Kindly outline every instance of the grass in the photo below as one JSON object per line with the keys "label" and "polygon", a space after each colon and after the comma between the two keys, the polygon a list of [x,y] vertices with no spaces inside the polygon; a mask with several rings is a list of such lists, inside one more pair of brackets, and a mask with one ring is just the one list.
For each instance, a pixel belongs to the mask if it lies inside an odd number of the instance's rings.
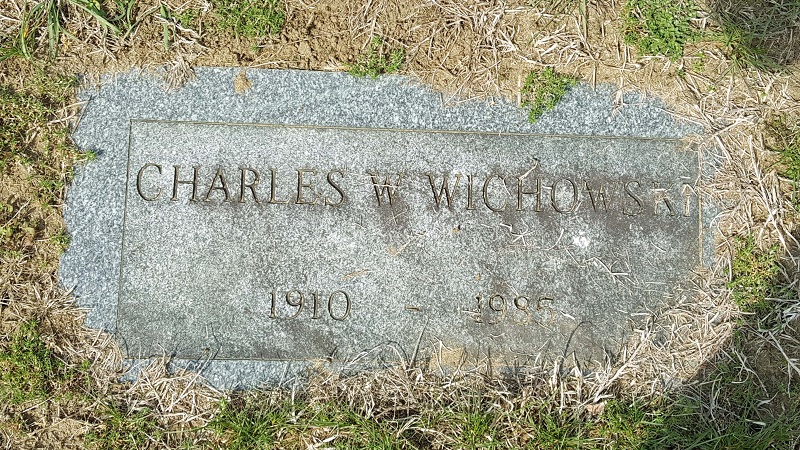
{"label": "grass", "polygon": [[[281,31],[285,22],[285,14],[282,9],[280,0],[234,0],[232,1],[215,2],[216,14],[218,21],[216,25],[219,29],[229,31],[246,38],[259,38],[277,34]],[[192,20],[191,14],[184,19]]]}
{"label": "grass", "polygon": [[[67,151],[68,139],[65,131],[56,127],[48,127],[48,123],[68,101],[76,85],[74,78],[52,78],[40,71],[25,90],[18,90],[0,84],[0,169],[17,161],[44,169],[48,164],[45,157],[51,155],[57,159]],[[43,140],[46,156],[36,150],[32,144],[35,137]]]}
{"label": "grass", "polygon": [[782,70],[800,57],[800,52],[792,38],[800,29],[800,2],[793,0],[784,1],[766,0],[733,0],[726,2],[717,2],[712,4],[711,16],[719,25],[719,30],[711,34],[710,38],[720,43],[735,69],[752,69],[769,72]]}
{"label": "grass", "polygon": [[577,84],[578,80],[573,77],[556,73],[553,68],[548,67],[544,69],[531,71],[526,78],[521,91],[521,107],[529,109],[528,118],[531,123],[536,122],[541,116],[545,112],[555,107],[567,93],[569,89]]}
{"label": "grass", "polygon": [[114,405],[104,405],[101,414],[103,422],[99,429],[88,433],[86,437],[87,449],[96,450],[136,450],[150,447],[160,441],[164,431],[154,418],[152,411],[147,408],[143,408],[137,411],[125,411]]}
{"label": "grass", "polygon": [[551,14],[568,14],[574,12],[577,8],[585,9],[585,0],[530,0],[529,4],[533,7],[541,8]]}
{"label": "grass", "polygon": [[729,18],[724,17],[721,21],[721,31],[715,35],[716,40],[721,44],[728,57],[733,63],[733,67],[739,70],[751,68],[764,71],[774,71],[780,69],[781,66],[771,57],[769,53],[764,47],[758,34],[752,30],[748,25],[742,24]]}
{"label": "grass", "polygon": [[753,69],[765,72],[781,71],[800,58],[800,52],[793,38],[800,29],[800,3],[793,0],[748,0],[714,1],[708,3],[706,12],[716,26],[702,31],[691,24],[698,17],[699,7],[694,0],[628,0],[623,9],[623,41],[636,48],[640,55],[663,55],[674,61],[682,57],[687,44],[703,41],[718,43],[735,70]]}
{"label": "grass", "polygon": [[367,418],[345,405],[334,403],[312,404],[301,401],[272,400],[255,395],[236,398],[234,401],[222,400],[219,411],[208,427],[223,438],[228,450],[267,449],[277,447],[304,448],[316,438],[318,440],[327,439],[331,448],[344,449],[389,449],[416,448],[400,429],[396,421],[378,421]]}
{"label": "grass", "polygon": [[380,75],[389,74],[397,72],[403,64],[405,57],[405,52],[401,49],[394,49],[387,52],[383,49],[384,45],[384,40],[380,36],[376,36],[371,39],[367,50],[353,63],[348,66],[348,73],[354,76],[361,77],[368,76],[372,78],[376,78]]}
{"label": "grass", "polygon": [[764,125],[767,149],[777,155],[777,160],[774,167],[778,175],[788,182],[790,199],[796,213],[800,212],[800,124],[796,115],[779,114],[767,119]]}
{"label": "grass", "polygon": [[732,259],[730,279],[727,287],[731,289],[733,298],[743,312],[760,316],[766,316],[773,308],[773,302],[769,299],[778,298],[787,293],[779,281],[780,273],[780,267],[778,259],[780,254],[780,248],[778,244],[774,244],[764,251],[758,249],[753,236],[749,235],[744,237],[738,237],[734,240],[735,244],[735,253]]}
{"label": "grass", "polygon": [[[722,414],[712,415],[691,397],[680,395],[645,401],[617,399],[606,402],[602,414],[595,416],[559,410],[545,403],[513,404],[513,408],[500,408],[486,402],[487,392],[470,392],[448,404],[440,404],[412,419],[374,418],[337,403],[316,404],[305,402],[271,401],[254,395],[237,406],[225,401],[210,427],[222,436],[228,449],[304,448],[325,443],[327,448],[348,449],[490,449],[523,448],[534,450],[575,449],[645,449],[788,448],[800,438],[800,405],[796,396],[790,408],[767,423],[759,413],[764,394],[753,384],[724,394],[735,394],[734,405],[741,416]],[[728,367],[712,375],[718,378],[728,377],[728,386],[733,386],[740,368]],[[710,390],[697,395],[714,395]]]}
{"label": "grass", "polygon": [[[0,258],[5,257],[8,263],[21,260],[26,257],[36,259],[49,258],[38,250],[60,254],[66,244],[66,236],[61,225],[48,226],[49,216],[61,214],[52,209],[61,204],[65,188],[72,175],[72,165],[77,161],[91,158],[91,154],[81,155],[73,147],[66,129],[53,123],[65,106],[72,101],[76,84],[75,78],[56,76],[39,70],[29,78],[25,88],[13,88],[7,85],[0,85],[0,173],[13,178],[0,178],[7,188],[16,190],[13,196],[0,189],[3,198],[0,202]],[[42,209],[40,213],[27,214],[32,205]],[[39,249],[32,243],[40,240],[47,243]]]}
{"label": "grass", "polygon": [[692,29],[691,20],[696,17],[698,8],[693,0],[628,0],[625,4],[623,14],[624,20],[623,35],[625,43],[635,47],[641,55],[662,55],[675,60],[683,56],[685,45],[695,39],[698,33]]}
{"label": "grass", "polygon": [[66,367],[52,352],[42,340],[36,321],[28,321],[22,323],[0,350],[0,401],[9,401],[16,404],[39,399],[46,399],[55,391],[54,386],[72,377]]}
{"label": "grass", "polygon": [[782,114],[767,120],[765,125],[768,141],[768,149],[779,156],[779,166],[777,171],[780,176],[789,180],[796,184],[800,182],[800,121],[799,117]]}
{"label": "grass", "polygon": [[65,24],[67,17],[71,14],[83,14],[94,20],[105,30],[119,36],[128,36],[133,33],[137,25],[135,8],[137,0],[114,0],[116,13],[109,12],[102,3],[92,0],[46,0],[38,2],[26,2],[22,4],[24,9],[17,34],[11,38],[5,37],[5,42],[0,41],[0,60],[12,57],[19,57],[32,60],[36,52],[39,38],[44,32],[48,45],[48,54],[51,59],[56,57],[63,38],[77,39],[65,31]]}
{"label": "grass", "polygon": [[269,404],[261,404],[254,402],[242,404],[237,407],[227,401],[223,400],[220,405],[219,411],[209,424],[209,428],[220,434],[224,435],[229,450],[262,449],[270,448],[281,431],[287,429],[293,414],[293,405],[289,404],[277,408]]}

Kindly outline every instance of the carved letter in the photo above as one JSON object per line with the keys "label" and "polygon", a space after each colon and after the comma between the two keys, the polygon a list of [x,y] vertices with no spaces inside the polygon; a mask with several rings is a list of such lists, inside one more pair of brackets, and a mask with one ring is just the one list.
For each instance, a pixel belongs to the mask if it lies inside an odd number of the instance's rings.
{"label": "carved letter", "polygon": [[388,195],[389,205],[393,205],[394,195],[399,188],[401,181],[401,174],[397,174],[397,181],[395,185],[390,184],[389,175],[386,175],[384,182],[380,183],[378,176],[378,174],[374,174],[370,172],[369,174],[371,178],[377,201],[379,206],[381,206],[384,194]]}
{"label": "carved letter", "polygon": [[475,208],[473,205],[473,175],[468,175],[468,191],[467,210],[474,210]]}
{"label": "carved letter", "polygon": [[523,200],[523,195],[536,195],[536,206],[534,210],[537,212],[542,212],[541,205],[542,182],[541,177],[537,176],[536,179],[536,189],[533,191],[524,191],[523,186],[524,181],[526,177],[525,175],[518,177],[517,182],[518,193],[517,198],[517,211],[524,211]]}
{"label": "carved letter", "polygon": [[491,210],[497,212],[505,211],[504,210],[507,204],[507,200],[504,200],[502,205],[498,207],[493,207],[490,203],[488,194],[489,186],[492,180],[496,178],[502,180],[504,189],[505,187],[505,181],[502,176],[498,175],[489,175],[486,180],[484,184],[483,191],[483,197],[485,205]]}
{"label": "carved letter", "polygon": [[141,184],[143,172],[149,167],[153,167],[157,168],[159,174],[161,174],[162,170],[161,166],[153,163],[147,163],[138,171],[137,178],[137,191],[140,196],[146,201],[154,201],[159,198],[163,190],[159,187],[157,192],[154,196],[150,197],[145,196],[141,188]]}
{"label": "carved letter", "polygon": [[598,208],[597,207],[598,202],[601,202],[603,211],[607,211],[608,207],[608,201],[606,195],[606,185],[601,185],[595,196],[595,192],[589,184],[588,180],[584,180],[584,186],[589,195],[593,209],[596,212]]}
{"label": "carved letter", "polygon": [[271,293],[271,299],[270,318],[272,318],[273,319],[277,317],[276,314],[276,291],[274,288]]}
{"label": "carved letter", "polygon": [[452,191],[450,190],[448,178],[445,174],[438,193],[436,187],[433,174],[427,174],[433,194],[437,209],[440,208],[440,204],[443,194],[446,198],[448,208],[452,209],[452,203],[453,197],[457,190],[459,185],[461,174],[456,174],[455,182]]}
{"label": "carved letter", "polygon": [[[303,177],[304,173],[316,176],[317,172],[315,169],[297,169],[297,195],[296,199],[295,204],[307,204],[314,205],[319,201],[319,197],[314,189],[313,184],[304,182]],[[303,200],[303,188],[310,188],[315,195],[314,201]]]}
{"label": "carved letter", "polygon": [[658,182],[653,182],[653,215],[656,216],[658,215],[659,207],[662,201],[666,206],[668,211],[667,215],[671,217],[676,215],[671,201],[667,194],[667,190],[660,188]]}
{"label": "carved letter", "polygon": [[[222,190],[225,196],[224,201],[226,202],[230,201],[230,194],[225,177],[223,168],[219,167],[205,196],[204,201],[208,202],[211,193],[215,190]],[[217,180],[221,181],[220,182],[220,186],[216,186]]]}
{"label": "carved letter", "polygon": [[314,291],[312,294],[313,306],[312,319],[318,319],[322,318],[318,315],[318,292]]}
{"label": "carved letter", "polygon": [[696,193],[693,187],[689,183],[684,183],[683,187],[684,203],[684,208],[683,217],[690,217],[691,203],[692,203],[690,199],[693,193]]}
{"label": "carved letter", "polygon": [[[553,183],[551,190],[551,203],[554,209],[559,213],[572,212],[575,210],[578,204],[578,189],[575,183],[571,179],[567,178],[561,178]],[[565,181],[569,183],[572,189],[572,202],[569,208],[562,209],[557,201],[557,190],[558,184],[563,181]]]}
{"label": "carved letter", "polygon": [[197,201],[197,194],[199,171],[200,166],[193,166],[193,177],[191,181],[179,180],[179,174],[180,168],[179,164],[174,166],[173,193],[171,200],[176,202],[178,199],[178,188],[180,184],[192,184],[192,192],[191,201]]}
{"label": "carved letter", "polygon": [[644,204],[640,198],[634,194],[631,190],[631,185],[635,184],[638,189],[640,187],[640,183],[636,180],[625,183],[624,187],[625,193],[635,201],[637,205],[637,209],[633,211],[627,209],[627,207],[623,204],[623,214],[630,216],[635,216],[641,213],[644,208]]}
{"label": "carved letter", "polygon": [[331,201],[329,197],[325,197],[325,204],[329,206],[339,206],[343,204],[346,200],[346,195],[343,190],[334,180],[332,175],[337,172],[342,179],[345,175],[341,170],[333,170],[328,173],[327,178],[327,182],[338,192],[340,196],[340,200],[335,203]]}
{"label": "carved letter", "polygon": [[[245,196],[245,189],[249,188],[255,202],[260,203],[256,193],[255,188],[259,183],[260,179],[260,175],[256,170],[249,168],[240,168],[241,174],[241,182],[239,203],[245,203],[244,194]],[[250,184],[246,183],[246,173],[249,172],[254,175],[254,179]]]}
{"label": "carved letter", "polygon": [[270,199],[268,203],[273,204],[288,204],[289,200],[282,201],[277,199],[277,185],[276,181],[277,173],[276,169],[270,169],[271,173],[271,184]]}

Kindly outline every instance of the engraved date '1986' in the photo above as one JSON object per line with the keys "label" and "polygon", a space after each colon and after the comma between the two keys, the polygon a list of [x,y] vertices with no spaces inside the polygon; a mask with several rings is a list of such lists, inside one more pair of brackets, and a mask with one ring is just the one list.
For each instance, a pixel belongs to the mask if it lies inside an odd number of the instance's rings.
{"label": "engraved date '1986'", "polygon": [[503,323],[509,323],[519,325],[526,325],[533,322],[541,326],[554,322],[555,311],[552,307],[553,298],[546,296],[539,296],[535,298],[524,295],[510,296],[506,297],[501,294],[495,293],[485,294],[479,293],[474,298],[474,309],[463,310],[477,323],[483,323],[491,325]]}

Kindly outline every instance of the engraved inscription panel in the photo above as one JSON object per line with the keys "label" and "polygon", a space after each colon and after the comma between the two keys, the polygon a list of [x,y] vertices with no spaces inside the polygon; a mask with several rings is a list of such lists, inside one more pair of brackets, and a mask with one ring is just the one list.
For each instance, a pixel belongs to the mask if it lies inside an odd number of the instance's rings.
{"label": "engraved inscription panel", "polygon": [[131,122],[117,326],[130,357],[170,354],[183,358],[282,359],[344,358],[387,342],[413,353],[418,342],[519,359],[575,351],[582,356],[598,358],[616,349],[626,335],[631,315],[659,305],[701,263],[700,202],[695,190],[699,157],[676,141],[614,138],[140,121]]}

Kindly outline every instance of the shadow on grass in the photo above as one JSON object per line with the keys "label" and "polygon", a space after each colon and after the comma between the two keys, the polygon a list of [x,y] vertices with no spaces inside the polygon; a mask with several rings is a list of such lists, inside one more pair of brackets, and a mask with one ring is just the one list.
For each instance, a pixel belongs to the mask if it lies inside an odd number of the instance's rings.
{"label": "shadow on grass", "polygon": [[[800,323],[796,320],[800,314],[799,290],[800,274],[796,249],[791,249],[787,255],[778,244],[765,248],[758,246],[753,235],[734,237],[728,287],[742,314],[730,341],[702,366],[688,387],[670,398],[660,427],[652,429],[642,448],[721,449],[800,449]],[[800,160],[788,162],[782,157],[777,171],[783,178]],[[786,149],[770,148],[779,155]]]}
{"label": "shadow on grass", "polygon": [[739,69],[750,68],[767,71],[778,71],[800,61],[800,0],[711,0],[709,3],[711,19],[720,26],[719,35],[715,37],[722,43],[727,55]]}

